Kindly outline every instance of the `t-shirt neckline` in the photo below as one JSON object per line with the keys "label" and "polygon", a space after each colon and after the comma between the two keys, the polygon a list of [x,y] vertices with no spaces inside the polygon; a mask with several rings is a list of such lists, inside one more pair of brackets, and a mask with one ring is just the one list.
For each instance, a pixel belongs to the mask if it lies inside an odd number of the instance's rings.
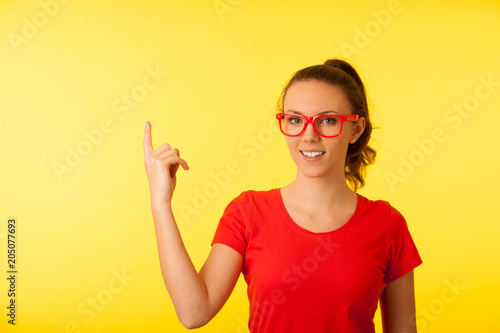
{"label": "t-shirt neckline", "polygon": [[281,193],[280,188],[274,189],[275,195],[281,209],[282,213],[289,224],[295,229],[301,232],[309,235],[320,236],[326,236],[335,234],[343,232],[351,227],[357,220],[360,213],[364,197],[357,193],[357,199],[356,208],[354,213],[351,217],[345,224],[338,228],[330,231],[324,232],[314,232],[306,229],[298,225],[291,217],[286,209]]}

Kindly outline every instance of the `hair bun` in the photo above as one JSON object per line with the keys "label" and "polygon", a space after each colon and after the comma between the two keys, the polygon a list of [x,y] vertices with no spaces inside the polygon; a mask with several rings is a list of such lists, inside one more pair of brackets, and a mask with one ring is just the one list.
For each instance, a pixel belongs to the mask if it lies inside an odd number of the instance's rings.
{"label": "hair bun", "polygon": [[357,83],[359,87],[363,87],[364,88],[361,80],[358,74],[354,68],[347,62],[343,60],[337,59],[329,59],[324,62],[324,65],[332,66],[341,70],[350,76]]}
{"label": "hair bun", "polygon": [[324,65],[328,65],[332,66],[337,67],[340,65],[341,60],[337,59],[327,59],[324,63]]}

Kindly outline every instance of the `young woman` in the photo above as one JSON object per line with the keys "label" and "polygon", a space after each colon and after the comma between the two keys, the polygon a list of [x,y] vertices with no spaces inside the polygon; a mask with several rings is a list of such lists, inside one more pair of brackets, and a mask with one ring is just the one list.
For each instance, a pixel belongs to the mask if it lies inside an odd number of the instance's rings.
{"label": "young woman", "polygon": [[164,144],[153,151],[150,122],[146,122],[144,138],[145,165],[148,178],[162,274],[179,319],[186,328],[196,328],[205,325],[217,314],[230,295],[241,272],[247,282],[250,305],[250,317],[248,325],[250,332],[343,332],[374,332],[373,319],[379,299],[384,333],[416,332],[413,269],[422,263],[403,216],[386,201],[372,201],[355,192],[364,185],[364,168],[374,161],[376,152],[368,146],[372,127],[370,122],[364,86],[354,68],[344,60],[330,59],[323,64],[305,68],[294,74],[285,87],[280,98],[277,117],[293,160],[297,167],[296,179],[284,187],[267,191],[244,191],[227,206],[216,230],[210,254],[201,270],[197,272],[185,249],[172,212],[171,202],[179,166],[188,169],[186,161],[181,158],[178,150]]}

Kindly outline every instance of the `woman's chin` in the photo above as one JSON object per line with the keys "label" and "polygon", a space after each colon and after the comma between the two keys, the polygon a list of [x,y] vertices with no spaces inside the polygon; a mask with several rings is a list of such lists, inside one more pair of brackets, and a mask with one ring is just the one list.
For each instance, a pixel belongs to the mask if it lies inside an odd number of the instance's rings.
{"label": "woman's chin", "polygon": [[323,169],[317,168],[308,167],[310,168],[300,168],[299,171],[304,177],[309,178],[315,179],[328,177],[329,175],[330,174]]}

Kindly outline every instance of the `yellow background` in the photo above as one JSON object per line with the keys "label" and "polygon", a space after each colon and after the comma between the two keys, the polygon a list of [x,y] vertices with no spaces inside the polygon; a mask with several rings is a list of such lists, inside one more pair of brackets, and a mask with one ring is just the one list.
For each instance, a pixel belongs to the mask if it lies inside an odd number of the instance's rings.
{"label": "yellow background", "polygon": [[[359,192],[372,199],[387,199],[405,216],[424,263],[415,270],[418,332],[499,332],[500,263],[498,190],[500,78],[500,2],[496,0],[444,1],[427,0],[327,1],[202,0],[188,1],[39,1],[3,0],[0,4],[0,188],[0,295],[1,332],[183,332],[161,278],[143,160],[142,140],[145,120],[152,122],[154,148],[167,141],[178,148],[192,169],[179,172],[174,208],[186,246],[196,266],[200,268],[209,251],[213,234],[226,204],[243,190],[282,187],[293,179],[296,171],[283,139],[272,124],[275,103],[286,80],[297,70],[333,57],[349,59],[365,81],[375,126],[373,145],[378,151],[376,164],[368,170],[367,185]],[[245,332],[248,309],[245,282],[241,279],[223,310],[199,332]],[[18,220],[18,291],[16,327],[7,324],[7,219],[13,217]],[[79,148],[87,154],[69,171],[58,176],[53,165],[66,163],[68,150]],[[83,131],[95,134],[101,123],[107,131],[90,143]],[[237,166],[228,180],[221,176],[230,161]],[[134,107],[127,107],[122,98],[135,93]],[[163,73],[154,81],[147,77],[152,69]],[[377,331],[382,332],[378,311],[375,320]],[[125,273],[125,281],[116,280],[116,275]],[[487,88],[480,79],[495,82]],[[96,298],[99,311],[90,305]],[[212,175],[219,174],[219,184]]]}

